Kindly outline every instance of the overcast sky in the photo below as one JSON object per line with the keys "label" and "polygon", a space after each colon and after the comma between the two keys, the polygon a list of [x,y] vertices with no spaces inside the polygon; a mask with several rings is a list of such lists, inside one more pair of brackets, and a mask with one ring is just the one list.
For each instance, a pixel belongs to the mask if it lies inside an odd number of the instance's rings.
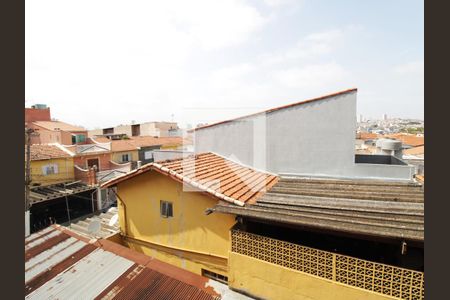
{"label": "overcast sky", "polygon": [[380,118],[383,113],[396,117],[423,118],[424,86],[424,1],[404,0],[341,1],[309,0],[300,1],[288,0],[243,1],[235,0],[144,1],[86,0],[26,0],[26,78],[25,105],[44,103],[51,107],[52,117],[91,129],[129,123],[149,121],[178,121],[183,126],[218,121],[354,87],[358,88],[358,112],[364,116]]}

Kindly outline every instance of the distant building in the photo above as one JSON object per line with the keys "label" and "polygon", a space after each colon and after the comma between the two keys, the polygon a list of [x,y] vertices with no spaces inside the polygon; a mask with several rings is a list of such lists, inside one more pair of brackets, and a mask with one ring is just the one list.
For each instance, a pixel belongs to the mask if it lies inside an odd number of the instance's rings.
{"label": "distant building", "polygon": [[388,119],[388,118],[387,114],[383,114],[382,116],[382,120],[385,121],[389,120]]}
{"label": "distant building", "polygon": [[35,105],[30,108],[25,108],[25,126],[34,129],[37,134],[31,137],[31,144],[40,144],[57,143],[65,145],[82,144],[86,142],[87,136],[87,130],[81,127],[72,125],[59,121],[55,121],[51,120],[50,110],[51,109],[42,104]]}
{"label": "distant building", "polygon": [[138,124],[120,125],[113,127],[101,129],[90,130],[88,133],[89,137],[112,134],[117,135],[121,134],[126,135],[129,137],[142,136],[166,137],[171,136],[181,136],[182,132],[178,126],[176,122],[145,122]]}
{"label": "distant building", "polygon": [[57,144],[35,144],[30,146],[30,157],[31,159],[30,166],[32,185],[47,185],[64,182],[73,181],[75,177],[74,174],[74,167],[73,156],[61,146]]}

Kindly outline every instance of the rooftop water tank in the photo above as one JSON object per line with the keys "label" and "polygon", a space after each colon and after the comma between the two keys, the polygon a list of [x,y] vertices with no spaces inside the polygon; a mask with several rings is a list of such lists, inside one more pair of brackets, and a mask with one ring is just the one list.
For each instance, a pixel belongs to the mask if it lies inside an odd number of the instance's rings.
{"label": "rooftop water tank", "polygon": [[37,109],[46,109],[47,107],[47,105],[45,104],[36,104],[32,106],[32,108]]}
{"label": "rooftop water tank", "polygon": [[386,139],[382,141],[381,148],[384,150],[392,150],[396,151],[400,150],[402,146],[402,142],[398,140],[394,140]]}

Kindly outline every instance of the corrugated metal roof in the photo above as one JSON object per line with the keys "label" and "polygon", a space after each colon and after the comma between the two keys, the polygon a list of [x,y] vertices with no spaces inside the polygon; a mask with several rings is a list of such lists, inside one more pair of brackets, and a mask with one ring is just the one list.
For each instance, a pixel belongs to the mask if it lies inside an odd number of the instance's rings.
{"label": "corrugated metal roof", "polygon": [[223,203],[216,206],[217,211],[286,223],[307,227],[365,235],[389,238],[398,238],[419,241],[424,241],[424,198],[422,185],[414,183],[399,183],[376,181],[354,180],[295,179],[281,178],[276,185],[253,204],[245,207],[239,207]]}
{"label": "corrugated metal roof", "polygon": [[221,299],[220,295],[212,288],[207,285],[208,279],[164,263],[107,240],[90,240],[58,225],[52,226],[29,236],[25,240],[25,299]]}
{"label": "corrugated metal roof", "polygon": [[30,200],[32,204],[45,201],[63,197],[67,195],[77,194],[83,192],[95,189],[95,187],[86,184],[81,182],[68,182],[64,183],[60,183],[43,186],[32,187],[30,193]]}
{"label": "corrugated metal roof", "polygon": [[244,203],[253,203],[277,182],[278,178],[276,175],[256,170],[245,166],[213,153],[208,152],[181,158],[154,163],[147,164],[138,169],[104,183],[101,187],[109,187],[128,179],[151,170],[155,170],[176,180],[182,182],[189,184],[200,190],[208,193],[220,199],[240,205],[244,205]]}

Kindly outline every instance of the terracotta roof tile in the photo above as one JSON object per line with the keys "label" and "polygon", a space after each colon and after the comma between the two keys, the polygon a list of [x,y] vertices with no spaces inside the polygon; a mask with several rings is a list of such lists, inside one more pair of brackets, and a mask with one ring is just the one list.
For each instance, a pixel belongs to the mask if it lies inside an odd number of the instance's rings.
{"label": "terracotta roof tile", "polygon": [[71,131],[86,131],[86,129],[82,127],[76,126],[66,123],[59,121],[36,121],[32,123],[46,129],[54,131],[54,130]]}
{"label": "terracotta roof tile", "polygon": [[356,137],[357,139],[366,140],[372,139],[376,139],[378,138],[378,134],[365,132],[359,132]]}
{"label": "terracotta roof tile", "polygon": [[108,140],[108,142],[111,142],[111,151],[115,152],[128,151],[136,150],[139,148],[132,142],[134,141],[126,140]]}
{"label": "terracotta roof tile", "polygon": [[155,163],[151,163],[131,172],[107,182],[101,186],[106,187],[115,185],[130,178],[151,170],[155,170],[169,176],[178,181],[183,181],[192,185],[223,200],[237,204],[242,205],[247,202],[254,202],[259,197],[263,195],[265,191],[278,181],[278,176],[253,169],[232,161],[213,153],[208,152],[189,157]]}
{"label": "terracotta roof tile", "polygon": [[34,144],[30,146],[30,153],[31,161],[42,160],[57,158],[62,158],[71,157],[68,153],[59,148],[55,145],[47,144]]}
{"label": "terracotta roof tile", "polygon": [[414,147],[424,145],[424,136],[417,136],[412,134],[408,134],[401,133],[397,134],[393,134],[382,136],[388,138],[393,138],[402,141],[403,144],[410,145]]}
{"label": "terracotta roof tile", "polygon": [[142,136],[137,136],[135,137],[130,137],[129,141],[133,141],[136,145],[140,147],[151,146],[159,145],[166,146],[175,146],[182,145],[183,141],[182,137],[164,137]]}
{"label": "terracotta roof tile", "polygon": [[419,147],[415,147],[408,149],[404,150],[403,153],[403,154],[410,155],[423,155],[424,153],[424,146],[417,146]]}

